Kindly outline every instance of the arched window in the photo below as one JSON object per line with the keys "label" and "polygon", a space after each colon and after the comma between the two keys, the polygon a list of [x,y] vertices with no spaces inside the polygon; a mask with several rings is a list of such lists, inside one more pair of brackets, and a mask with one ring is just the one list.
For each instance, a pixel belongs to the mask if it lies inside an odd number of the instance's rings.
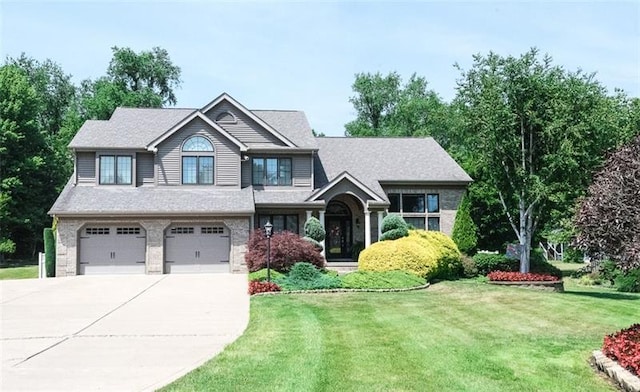
{"label": "arched window", "polygon": [[206,137],[200,136],[192,136],[183,143],[181,151],[182,155],[182,184],[214,184],[214,149],[213,145]]}
{"label": "arched window", "polygon": [[237,121],[234,115],[229,112],[221,112],[216,118],[216,122],[230,123],[234,123]]}

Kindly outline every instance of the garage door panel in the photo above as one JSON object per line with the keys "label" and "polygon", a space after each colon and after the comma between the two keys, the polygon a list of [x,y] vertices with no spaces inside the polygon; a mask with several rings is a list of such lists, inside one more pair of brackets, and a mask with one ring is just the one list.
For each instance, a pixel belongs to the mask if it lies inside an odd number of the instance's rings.
{"label": "garage door panel", "polygon": [[228,231],[224,226],[217,224],[180,225],[174,223],[167,231],[165,242],[165,273],[228,272],[229,249],[230,239]]}
{"label": "garage door panel", "polygon": [[139,226],[132,224],[130,225],[112,225],[90,226],[83,229],[80,238],[80,247],[79,274],[122,274],[145,273],[146,247],[146,231]]}

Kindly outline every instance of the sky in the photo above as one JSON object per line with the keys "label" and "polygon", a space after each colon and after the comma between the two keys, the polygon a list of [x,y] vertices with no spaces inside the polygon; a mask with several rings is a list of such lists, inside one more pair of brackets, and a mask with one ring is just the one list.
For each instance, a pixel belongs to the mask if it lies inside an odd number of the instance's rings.
{"label": "sky", "polygon": [[640,97],[640,1],[530,2],[435,2],[431,1],[395,2],[295,2],[273,1],[236,2],[174,1],[30,1],[0,0],[0,54],[3,60],[23,53],[38,60],[51,59],[73,76],[74,82],[104,76],[112,55],[111,46],[128,47],[140,52],[158,46],[167,50],[173,63],[181,68],[182,85],[176,92],[179,107],[201,108],[224,91],[250,109],[292,109],[305,111],[312,128],[329,136],[344,135],[344,124],[355,119],[356,114],[349,100],[356,73],[397,72],[406,80],[414,73],[427,79],[430,88],[448,102],[456,95],[456,81],[462,76],[454,63],[467,70],[471,67],[474,54],[486,54],[492,51],[503,56],[518,56],[535,47],[569,71],[596,72],[596,77],[612,94],[615,88],[622,88],[631,97]]}

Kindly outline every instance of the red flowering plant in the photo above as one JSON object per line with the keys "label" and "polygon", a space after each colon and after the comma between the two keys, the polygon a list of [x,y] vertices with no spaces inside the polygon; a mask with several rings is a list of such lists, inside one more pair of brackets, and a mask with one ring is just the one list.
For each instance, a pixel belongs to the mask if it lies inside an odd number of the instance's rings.
{"label": "red flowering plant", "polygon": [[622,330],[614,334],[607,335],[604,339],[602,352],[608,357],[618,362],[618,364],[637,376],[640,376],[640,324],[635,324],[630,327]]}
{"label": "red flowering plant", "polygon": [[259,293],[272,292],[276,292],[281,291],[281,288],[276,284],[272,282],[260,281],[255,280],[249,282],[249,287],[248,291],[249,295],[253,295]]}
{"label": "red flowering plant", "polygon": [[557,277],[549,274],[529,273],[512,272],[498,271],[494,271],[486,274],[490,281],[520,282],[535,281],[556,281],[561,280]]}

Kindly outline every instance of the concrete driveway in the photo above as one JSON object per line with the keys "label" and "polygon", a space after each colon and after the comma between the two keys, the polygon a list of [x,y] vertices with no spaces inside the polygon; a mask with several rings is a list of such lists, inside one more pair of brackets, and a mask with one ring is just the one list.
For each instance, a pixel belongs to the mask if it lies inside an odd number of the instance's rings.
{"label": "concrete driveway", "polygon": [[213,274],[173,275],[84,276],[38,280],[0,281],[0,351],[1,365],[0,390],[5,391],[146,391],[161,387],[205,362],[242,334],[249,321],[249,302],[246,274]]}

